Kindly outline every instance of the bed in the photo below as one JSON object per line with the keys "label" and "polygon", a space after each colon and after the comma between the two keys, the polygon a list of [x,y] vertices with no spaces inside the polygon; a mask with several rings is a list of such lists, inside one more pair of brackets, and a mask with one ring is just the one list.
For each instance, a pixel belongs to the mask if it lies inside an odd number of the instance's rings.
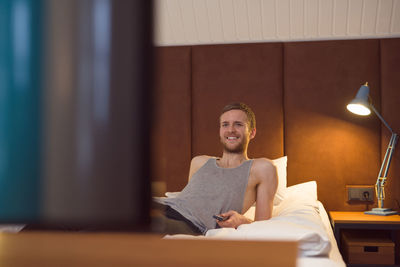
{"label": "bed", "polygon": [[[298,242],[298,251],[297,266],[311,267],[316,266],[346,266],[339,251],[330,223],[327,213],[322,203],[318,201],[317,192],[317,181],[310,181],[287,187],[286,176],[287,156],[272,160],[277,168],[279,183],[277,193],[274,199],[273,217],[269,220],[263,221],[256,221],[250,224],[245,224],[240,226],[236,229],[232,228],[221,228],[208,230],[204,236],[179,235],[166,235],[164,239],[196,239],[245,241],[294,241]],[[255,210],[256,208],[254,204],[244,215],[254,221]],[[180,192],[167,192],[166,197],[173,198]]]}

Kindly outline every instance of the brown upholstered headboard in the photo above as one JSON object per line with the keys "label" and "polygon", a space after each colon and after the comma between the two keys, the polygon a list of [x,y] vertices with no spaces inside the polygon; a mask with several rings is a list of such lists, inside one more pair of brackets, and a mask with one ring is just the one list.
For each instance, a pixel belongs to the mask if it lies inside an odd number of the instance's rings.
{"label": "brown upholstered headboard", "polygon": [[[374,184],[390,135],[376,116],[358,117],[348,112],[345,106],[355,95],[362,83],[369,81],[373,103],[396,133],[400,133],[400,39],[371,39],[365,40],[331,41],[188,46],[156,48],[156,71],[152,141],[152,162],[153,180],[166,182],[168,191],[181,190],[186,183],[191,157],[202,154],[221,156],[221,149],[218,138],[218,116],[223,106],[234,101],[245,102],[255,110],[257,121],[257,136],[249,145],[249,157],[261,157],[276,158],[283,155],[288,155],[288,186],[313,179],[318,182],[318,196],[328,210],[364,210],[366,205],[349,205],[346,201],[346,185]],[[399,209],[396,200],[400,200],[400,146],[394,155],[387,185],[387,199],[385,206]]]}

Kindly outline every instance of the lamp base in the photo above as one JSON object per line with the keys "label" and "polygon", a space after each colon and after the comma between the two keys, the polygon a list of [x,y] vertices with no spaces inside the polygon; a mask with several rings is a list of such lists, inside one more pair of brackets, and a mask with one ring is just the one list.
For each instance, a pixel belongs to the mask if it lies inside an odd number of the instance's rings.
{"label": "lamp base", "polygon": [[389,208],[374,208],[370,211],[365,211],[364,214],[373,215],[379,215],[381,216],[394,215],[399,213],[396,211],[394,211]]}

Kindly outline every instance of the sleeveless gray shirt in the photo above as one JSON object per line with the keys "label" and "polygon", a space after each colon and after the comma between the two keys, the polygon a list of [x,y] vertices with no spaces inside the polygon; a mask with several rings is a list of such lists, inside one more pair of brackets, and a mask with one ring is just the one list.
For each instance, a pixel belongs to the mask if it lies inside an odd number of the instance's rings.
{"label": "sleeveless gray shirt", "polygon": [[210,158],[192,177],[186,187],[174,198],[162,198],[156,199],[156,201],[169,206],[177,211],[195,225],[205,234],[207,230],[217,228],[216,220],[211,216],[233,210],[241,213],[243,208],[244,196],[247,185],[251,167],[253,160],[247,160],[237,167],[233,168],[223,168],[218,166],[216,162],[216,158]]}

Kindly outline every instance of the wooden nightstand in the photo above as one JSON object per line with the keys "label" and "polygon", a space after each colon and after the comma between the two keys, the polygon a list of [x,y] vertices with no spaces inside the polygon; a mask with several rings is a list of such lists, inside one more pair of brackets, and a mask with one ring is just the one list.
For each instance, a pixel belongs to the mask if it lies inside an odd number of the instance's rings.
{"label": "wooden nightstand", "polygon": [[[400,234],[400,216],[398,215],[387,216],[367,215],[362,212],[349,212],[331,211],[329,214],[335,237],[342,255],[343,255],[344,249],[342,237],[343,233],[348,233],[357,232],[367,239],[377,233],[388,234],[388,238],[394,243],[395,265],[378,265],[381,266],[395,266],[400,267],[400,243],[399,238]],[[376,266],[376,264],[348,264],[348,266]]]}

